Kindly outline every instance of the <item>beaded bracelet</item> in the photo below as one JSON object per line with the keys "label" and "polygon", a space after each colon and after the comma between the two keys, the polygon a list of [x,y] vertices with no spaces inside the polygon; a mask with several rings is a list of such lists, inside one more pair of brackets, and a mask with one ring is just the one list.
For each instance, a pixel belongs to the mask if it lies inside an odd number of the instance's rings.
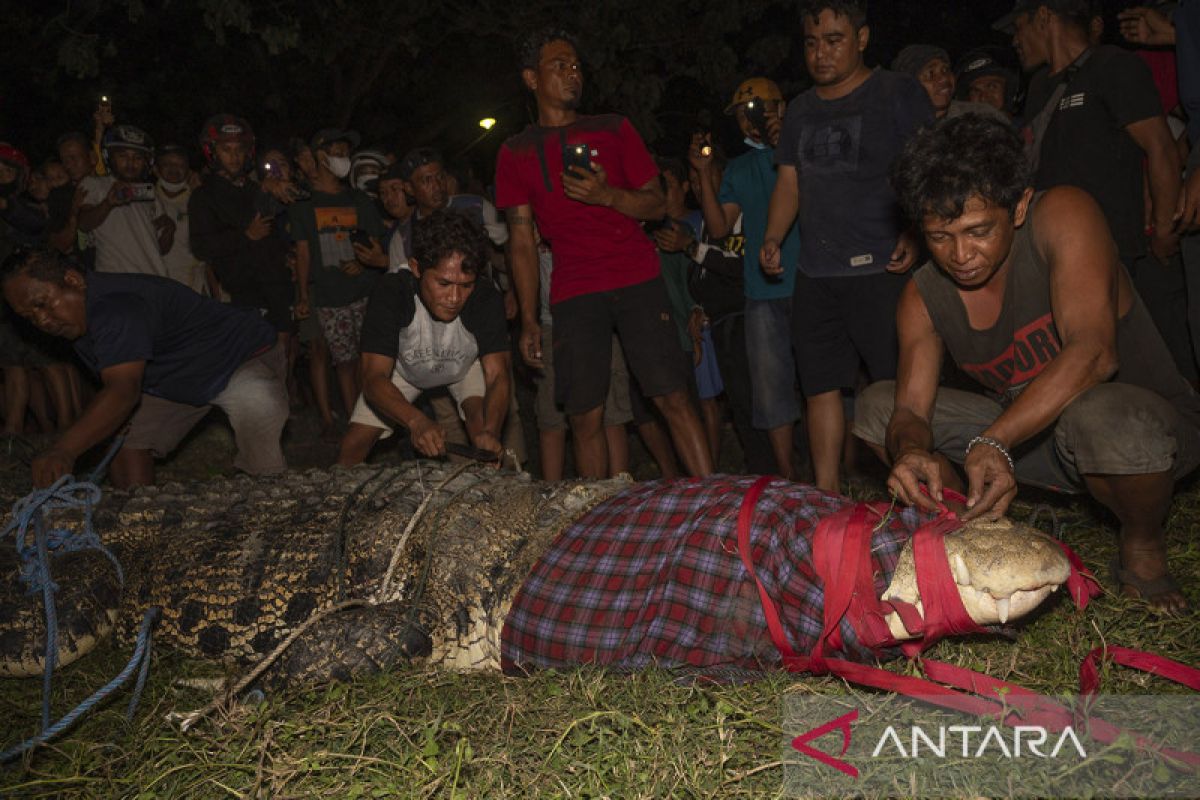
{"label": "beaded bracelet", "polygon": [[1011,471],[1015,474],[1015,464],[1007,448],[999,441],[991,437],[980,435],[970,440],[965,450],[964,459],[968,457],[974,447],[979,444],[986,445],[1000,452],[1007,461]]}

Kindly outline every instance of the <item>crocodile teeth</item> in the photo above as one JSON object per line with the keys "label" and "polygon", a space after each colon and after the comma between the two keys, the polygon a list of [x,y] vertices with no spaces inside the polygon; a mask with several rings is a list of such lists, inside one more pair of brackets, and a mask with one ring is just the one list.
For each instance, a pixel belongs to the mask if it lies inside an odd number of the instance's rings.
{"label": "crocodile teeth", "polygon": [[953,556],[952,569],[956,582],[962,586],[970,586],[971,584],[969,571],[961,555],[957,553]]}
{"label": "crocodile teeth", "polygon": [[1010,601],[1009,597],[996,600],[996,606],[1000,624],[1006,623],[1010,612]]}

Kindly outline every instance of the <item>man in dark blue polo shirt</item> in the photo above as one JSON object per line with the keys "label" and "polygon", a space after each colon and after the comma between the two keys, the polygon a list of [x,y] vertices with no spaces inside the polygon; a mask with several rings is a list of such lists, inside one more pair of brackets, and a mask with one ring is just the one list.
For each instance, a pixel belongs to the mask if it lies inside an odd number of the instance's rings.
{"label": "man in dark blue polo shirt", "polygon": [[234,466],[252,474],[273,474],[285,469],[279,438],[289,410],[284,384],[285,354],[277,344],[274,329],[254,311],[229,307],[204,297],[169,279],[146,275],[83,273],[61,254],[43,250],[19,251],[5,263],[0,278],[6,302],[19,314],[46,333],[71,340],[82,361],[99,376],[103,386],[80,418],[32,463],[34,484],[44,487],[73,470],[76,458],[116,432],[128,418],[130,430],[110,469],[113,483],[120,488],[154,482],[153,458],[166,456],[214,404],[228,413],[238,448]]}

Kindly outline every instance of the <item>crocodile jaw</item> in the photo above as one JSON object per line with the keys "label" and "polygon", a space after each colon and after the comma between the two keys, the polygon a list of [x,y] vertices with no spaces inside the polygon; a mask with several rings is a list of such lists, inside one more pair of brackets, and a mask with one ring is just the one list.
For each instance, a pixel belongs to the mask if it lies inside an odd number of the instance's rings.
{"label": "crocodile jaw", "polygon": [[[1004,624],[1028,614],[1068,579],[1070,572],[1069,562],[1055,540],[1032,528],[1005,519],[995,522],[972,521],[957,532],[946,536],[945,543],[952,574],[965,609],[972,619],[979,625]],[[914,605],[923,616],[924,612],[917,588],[911,541],[903,549],[891,582],[883,594],[882,600],[898,599]],[[904,627],[895,613],[890,613],[885,619],[897,640],[915,638]]]}

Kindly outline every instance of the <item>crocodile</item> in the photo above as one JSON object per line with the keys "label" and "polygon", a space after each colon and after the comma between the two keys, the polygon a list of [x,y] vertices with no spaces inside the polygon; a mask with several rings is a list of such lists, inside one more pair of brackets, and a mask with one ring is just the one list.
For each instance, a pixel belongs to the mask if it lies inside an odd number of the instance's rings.
{"label": "crocodile", "polygon": [[[546,561],[551,552],[610,544],[617,550],[636,523],[662,536],[656,547],[672,568],[626,578],[641,591],[669,573],[678,579],[681,547],[700,546],[700,558],[718,561],[729,575],[741,575],[734,534],[738,504],[753,479],[732,476],[635,484],[625,479],[549,483],[486,466],[459,467],[422,461],[396,465],[314,470],[257,478],[248,476],[109,491],[93,511],[95,528],[124,568],[123,584],[107,557],[96,552],[55,553],[51,560],[59,617],[58,665],[80,659],[110,635],[131,640],[146,608],[162,609],[154,641],[187,655],[241,665],[257,661],[318,612],[357,599],[361,604],[329,615],[302,633],[263,678],[273,684],[348,679],[413,661],[457,670],[498,669],[504,659],[506,620],[532,573],[554,593],[561,568]],[[951,570],[968,613],[980,625],[1004,624],[1027,614],[1067,579],[1071,568],[1056,541],[1030,528],[1004,521],[965,526],[945,539]],[[779,480],[769,485],[754,520],[763,553],[788,549],[784,571],[819,596],[806,564],[802,531],[853,502],[847,499]],[[44,666],[45,631],[40,596],[28,594],[11,546],[0,550],[0,676],[39,676]],[[871,542],[879,596],[921,605],[909,537],[923,519],[913,509],[882,520]],[[716,598],[722,614],[736,616],[740,624],[726,626],[709,662],[772,664],[752,582],[737,581]],[[624,657],[586,659],[619,667],[671,662],[668,651],[641,652],[637,624],[622,629]],[[583,580],[615,585],[602,560]],[[79,524],[79,512],[57,512],[56,526]],[[520,613],[536,622],[539,605],[526,602]],[[895,617],[887,619],[898,639],[910,635]]]}

